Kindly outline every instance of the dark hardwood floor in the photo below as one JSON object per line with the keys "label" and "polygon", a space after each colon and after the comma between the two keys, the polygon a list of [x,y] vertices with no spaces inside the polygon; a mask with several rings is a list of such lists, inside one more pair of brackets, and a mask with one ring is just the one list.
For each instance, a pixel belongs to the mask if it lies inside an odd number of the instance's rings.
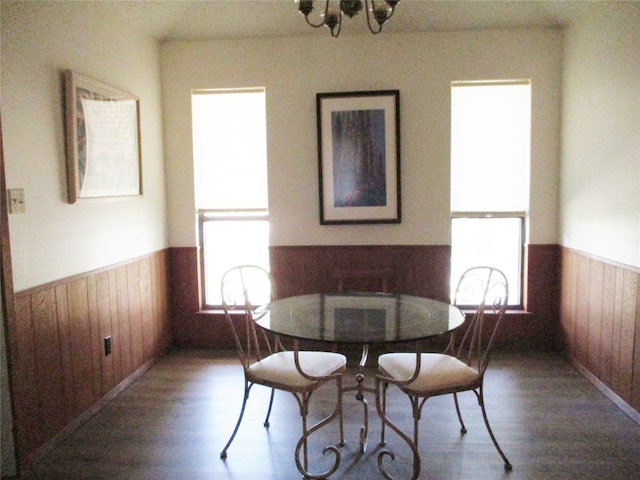
{"label": "dark hardwood floor", "polygon": [[[241,405],[242,374],[239,365],[230,356],[202,350],[174,350],[41,459],[32,470],[29,479],[66,480],[98,479],[209,480],[301,479],[292,455],[301,430],[297,404],[291,395],[277,391],[270,429],[262,426],[269,391],[261,386],[253,389],[243,424],[224,462],[218,456],[232,429]],[[606,398],[563,359],[552,354],[527,354],[497,353],[485,378],[487,411],[497,438],[514,467],[506,473],[485,429],[474,395],[461,395],[461,405],[469,433],[461,437],[451,396],[429,399],[422,413],[420,447],[422,458],[421,479],[599,480],[603,479],[640,479],[640,427]],[[369,446],[365,455],[358,452],[358,433],[362,418],[362,406],[348,393],[344,400],[347,445],[342,448],[342,464],[332,479],[382,479],[377,467],[379,423],[371,395]],[[319,454],[323,446],[337,440],[337,427],[333,425],[316,435],[311,447],[312,473],[326,468],[332,457]],[[391,432],[387,434],[388,445],[397,455],[390,469],[400,479],[410,478],[411,458],[408,448]],[[389,413],[404,429],[411,429],[408,399],[391,388]],[[328,413],[334,396],[328,387],[321,388],[311,404],[314,415]],[[345,380],[352,381],[351,370]]]}

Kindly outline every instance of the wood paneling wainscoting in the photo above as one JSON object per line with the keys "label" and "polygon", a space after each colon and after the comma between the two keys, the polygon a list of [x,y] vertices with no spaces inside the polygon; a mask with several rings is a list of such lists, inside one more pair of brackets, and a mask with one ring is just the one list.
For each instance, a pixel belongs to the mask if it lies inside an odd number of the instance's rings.
{"label": "wood paneling wainscoting", "polygon": [[[434,298],[443,301],[449,301],[450,247],[441,245],[423,246],[384,245],[380,246],[274,246],[270,248],[271,269],[281,298],[300,294],[337,291],[337,284],[334,272],[341,269],[391,269],[394,273],[389,289],[392,292],[412,294]],[[499,339],[500,346],[520,349],[553,350],[558,348],[559,313],[560,248],[556,245],[529,245],[526,250],[525,301],[525,311],[510,312]],[[207,347],[234,348],[221,313],[199,312],[198,261],[198,249],[194,247],[170,248],[172,295],[171,315],[177,344],[186,347]]]}
{"label": "wood paneling wainscoting", "polygon": [[566,354],[590,380],[615,402],[640,423],[640,270],[566,248],[562,249],[562,290],[561,313],[562,337]]}
{"label": "wood paneling wainscoting", "polygon": [[393,272],[388,291],[424,296],[447,302],[449,298],[449,272],[450,246],[392,246],[289,246],[271,247],[270,252],[271,268],[280,298],[311,293],[337,291],[337,280],[334,273],[339,270],[387,269]]}
{"label": "wood paneling wainscoting", "polygon": [[[168,255],[165,250],[119,264],[15,293],[16,315],[7,326],[16,444],[21,469],[61,432],[128,378],[168,351],[173,339],[169,316]],[[111,336],[112,353],[105,356],[104,340]]]}

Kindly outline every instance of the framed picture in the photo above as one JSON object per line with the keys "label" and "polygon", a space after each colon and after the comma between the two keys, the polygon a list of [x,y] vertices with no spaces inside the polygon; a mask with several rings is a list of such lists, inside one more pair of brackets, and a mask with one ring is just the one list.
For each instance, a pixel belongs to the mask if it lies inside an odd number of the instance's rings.
{"label": "framed picture", "polygon": [[69,202],[74,203],[79,200],[142,195],[139,98],[129,93],[117,89],[71,71],[67,70],[65,74],[67,172]]}
{"label": "framed picture", "polygon": [[317,117],[319,168],[320,223],[324,225],[339,224],[401,223],[399,90],[394,90],[362,92],[317,93]]}

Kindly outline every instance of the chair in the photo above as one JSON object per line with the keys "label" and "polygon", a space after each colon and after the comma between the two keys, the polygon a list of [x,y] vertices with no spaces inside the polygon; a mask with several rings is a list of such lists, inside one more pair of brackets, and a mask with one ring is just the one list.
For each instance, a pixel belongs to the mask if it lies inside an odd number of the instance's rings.
{"label": "chair", "polygon": [[[421,353],[418,346],[417,353],[389,353],[379,356],[378,363],[380,372],[376,378],[376,399],[378,410],[383,421],[381,441],[384,445],[384,425],[388,425],[408,443],[414,454],[414,479],[418,477],[420,469],[420,460],[418,452],[418,428],[422,407],[428,398],[452,393],[462,434],[466,433],[456,393],[471,391],[476,395],[487,430],[495,447],[502,458],[506,470],[511,470],[512,466],[497,441],[490,426],[485,407],[483,379],[490,357],[490,351],[500,324],[506,312],[508,297],[508,284],[505,275],[494,267],[473,267],[464,272],[457,285],[454,298],[454,305],[479,305],[472,317],[465,322],[464,331],[458,343],[454,332],[444,353]],[[395,385],[410,398],[414,424],[413,440],[403,433],[386,416],[386,391],[389,384]],[[385,477],[391,478],[384,469],[381,457],[388,455],[393,459],[393,453],[384,450],[379,456],[379,467]]]}
{"label": "chair", "polygon": [[[276,288],[270,274],[261,267],[249,265],[233,267],[223,275],[221,283],[222,304],[226,321],[232,333],[238,355],[244,371],[244,395],[239,417],[231,436],[219,456],[224,459],[241,423],[251,388],[256,384],[272,388],[264,426],[268,427],[275,389],[292,393],[297,401],[302,422],[302,435],[296,447],[295,454],[296,466],[305,477],[312,477],[308,472],[307,441],[309,435],[339,415],[340,445],[344,444],[342,409],[342,375],[346,367],[346,359],[342,354],[316,351],[299,351],[296,343],[294,351],[285,351],[279,338],[270,338],[266,331],[257,326],[254,320],[259,314],[258,307],[276,299]],[[309,429],[307,425],[307,418],[309,403],[312,393],[319,387],[329,381],[335,381],[337,396],[336,406],[332,414]],[[339,467],[340,453],[336,446],[329,446],[324,451],[331,450],[336,456],[335,464],[325,473],[313,476],[313,478],[326,478]],[[303,452],[302,463],[299,458],[301,448]]]}

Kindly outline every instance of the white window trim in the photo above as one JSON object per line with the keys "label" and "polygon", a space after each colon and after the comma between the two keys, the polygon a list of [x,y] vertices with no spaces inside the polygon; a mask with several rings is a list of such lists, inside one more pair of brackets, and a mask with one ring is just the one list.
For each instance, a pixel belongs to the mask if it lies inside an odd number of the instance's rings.
{"label": "white window trim", "polygon": [[[516,302],[508,304],[508,308],[512,310],[525,310],[524,301],[525,273],[526,269],[525,260],[525,254],[528,213],[521,211],[516,211],[512,212],[506,211],[488,211],[466,212],[456,211],[450,213],[451,219],[476,218],[518,218],[521,222],[521,228],[520,263],[519,270],[520,276],[519,294]],[[465,305],[462,307],[477,307],[477,305]]]}
{"label": "white window trim", "polygon": [[198,219],[198,242],[199,257],[200,295],[200,301],[201,309],[208,311],[221,309],[222,305],[209,304],[206,300],[206,287],[207,285],[205,277],[206,272],[204,267],[205,263],[205,257],[204,226],[206,222],[229,221],[269,221],[268,209],[230,209],[226,210],[206,209],[200,209],[197,211]]}

